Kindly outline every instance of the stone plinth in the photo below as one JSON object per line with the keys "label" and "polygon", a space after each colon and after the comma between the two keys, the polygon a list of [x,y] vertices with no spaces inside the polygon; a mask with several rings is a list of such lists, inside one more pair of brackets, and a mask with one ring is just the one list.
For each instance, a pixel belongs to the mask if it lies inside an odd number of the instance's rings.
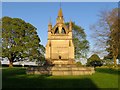
{"label": "stone plinth", "polygon": [[28,74],[34,74],[47,75],[45,74],[50,75],[60,76],[65,75],[93,75],[91,74],[95,73],[94,68],[92,67],[79,67],[75,65],[62,65],[58,64],[60,65],[56,65],[52,67],[48,66],[50,67],[29,67],[26,72]]}
{"label": "stone plinth", "polygon": [[64,75],[93,75],[91,74],[95,73],[94,68],[92,67],[81,67],[73,66],[75,67],[66,66],[62,66],[58,65],[60,66],[54,66],[51,70],[52,75],[57,75],[55,76]]}
{"label": "stone plinth", "polygon": [[27,74],[33,74],[46,75],[51,75],[51,71],[50,73],[51,69],[51,67],[45,67],[41,66],[43,67],[28,67],[26,71]]}

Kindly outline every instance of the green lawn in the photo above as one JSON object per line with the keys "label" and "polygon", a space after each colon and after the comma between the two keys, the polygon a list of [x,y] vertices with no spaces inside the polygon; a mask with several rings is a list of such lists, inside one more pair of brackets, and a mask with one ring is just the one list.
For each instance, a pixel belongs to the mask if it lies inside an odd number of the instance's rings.
{"label": "green lawn", "polygon": [[120,72],[117,71],[119,70],[104,68],[96,68],[96,70],[95,74],[91,75],[81,76],[47,76],[43,75],[45,76],[37,75],[26,75],[25,70],[25,68],[3,68],[2,71],[2,87],[5,88],[118,88],[118,75],[120,78]]}

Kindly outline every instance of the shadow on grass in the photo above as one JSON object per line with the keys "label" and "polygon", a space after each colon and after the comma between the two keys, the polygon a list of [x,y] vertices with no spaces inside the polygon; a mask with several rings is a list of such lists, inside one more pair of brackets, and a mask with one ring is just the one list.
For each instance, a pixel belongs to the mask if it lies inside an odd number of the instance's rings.
{"label": "shadow on grass", "polygon": [[120,75],[120,70],[109,68],[96,68],[95,71],[98,72],[111,74]]}
{"label": "shadow on grass", "polygon": [[8,79],[5,83],[5,81],[3,81],[3,88],[7,88],[5,87],[10,88],[97,88],[97,87],[91,80],[87,78],[81,79],[52,79],[38,78],[30,78],[32,79],[28,78],[30,79],[26,78],[12,78]]}
{"label": "shadow on grass", "polygon": [[[3,81],[2,86],[3,84],[3,89],[8,88],[16,89],[17,88],[85,88],[83,89],[88,88],[96,88],[95,90],[99,90],[97,88],[98,88],[91,79],[87,78],[66,78],[68,79],[64,78],[64,80],[61,75],[61,77],[57,79],[53,78],[47,78],[50,76],[42,75],[26,75],[25,73],[25,69],[15,68],[13,69],[4,69],[3,72]],[[77,77],[79,77],[78,75]]]}

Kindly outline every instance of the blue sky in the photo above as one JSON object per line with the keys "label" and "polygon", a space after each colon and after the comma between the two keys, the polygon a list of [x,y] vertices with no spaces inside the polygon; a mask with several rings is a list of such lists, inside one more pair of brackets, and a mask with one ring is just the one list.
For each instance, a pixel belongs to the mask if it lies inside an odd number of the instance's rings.
{"label": "blue sky", "polygon": [[[14,18],[15,17],[20,18],[26,21],[27,22],[31,23],[33,25],[37,28],[37,32],[41,40],[41,44],[43,44],[45,46],[47,42],[47,37],[48,23],[50,18],[53,25],[54,26],[56,22],[57,14],[58,16],[58,11],[60,7],[60,3],[58,2],[15,2],[3,2],[2,5],[2,16],[9,16]],[[114,8],[118,7],[118,3],[116,2],[62,2],[61,5],[62,8],[65,21],[66,22],[70,21],[70,19],[76,23],[78,25],[85,29],[85,33],[87,34],[87,40],[89,40],[92,49],[92,43],[94,42],[90,36],[92,31],[89,29],[90,25],[95,24],[98,19],[98,15],[100,11],[105,10],[110,10]]]}

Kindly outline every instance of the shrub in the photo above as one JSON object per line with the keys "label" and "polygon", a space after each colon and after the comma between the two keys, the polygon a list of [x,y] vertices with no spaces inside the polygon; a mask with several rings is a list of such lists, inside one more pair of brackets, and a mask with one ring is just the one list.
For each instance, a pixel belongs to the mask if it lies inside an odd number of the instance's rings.
{"label": "shrub", "polygon": [[76,62],[77,67],[78,66],[82,66],[82,63],[80,62]]}
{"label": "shrub", "polygon": [[97,54],[93,54],[89,59],[88,57],[87,64],[85,65],[90,66],[94,66],[92,67],[101,66],[103,65],[103,61],[101,60]]}

